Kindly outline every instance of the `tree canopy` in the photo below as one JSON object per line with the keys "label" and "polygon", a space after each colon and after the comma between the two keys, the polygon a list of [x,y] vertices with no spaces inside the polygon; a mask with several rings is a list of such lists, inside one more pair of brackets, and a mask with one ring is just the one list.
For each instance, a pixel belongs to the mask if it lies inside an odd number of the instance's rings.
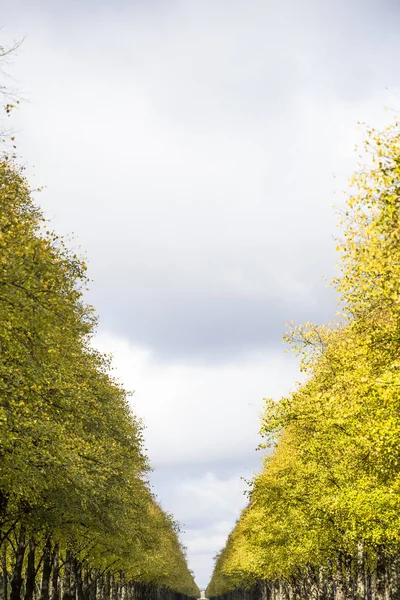
{"label": "tree canopy", "polygon": [[292,327],[285,337],[299,357],[306,379],[293,393],[277,402],[267,399],[261,429],[266,445],[272,446],[272,453],[265,458],[263,470],[255,479],[248,503],[217,561],[207,593],[209,597],[217,596],[237,587],[249,587],[260,580],[293,582],[319,580],[327,572],[337,586],[353,584],[342,581],[344,570],[355,581],[366,571],[376,579],[382,570],[398,574],[397,558],[400,546],[400,395],[399,347],[400,317],[400,126],[397,122],[383,132],[369,130],[365,148],[369,162],[359,170],[351,181],[351,190],[340,218],[343,236],[337,247],[340,257],[340,275],[332,282],[339,296],[338,320],[324,327],[310,323]]}
{"label": "tree canopy", "polygon": [[[86,581],[86,587],[108,574],[124,582],[142,582],[166,587],[188,596],[198,597],[198,590],[187,564],[184,549],[179,541],[177,525],[158,505],[148,486],[149,464],[143,449],[143,427],[131,410],[126,392],[111,375],[109,358],[95,350],[91,344],[97,321],[93,308],[85,302],[84,293],[88,283],[85,262],[68,248],[68,244],[51,230],[35,202],[23,169],[6,152],[0,160],[0,522],[0,550],[6,575],[12,571],[11,596],[13,600],[20,598],[22,583],[25,587],[25,600],[33,593],[33,581],[41,574],[47,588],[51,569],[46,573],[45,565],[51,565],[56,578],[63,575],[66,593],[70,574],[75,567],[75,584]],[[22,575],[25,565],[27,570],[25,582]]]}

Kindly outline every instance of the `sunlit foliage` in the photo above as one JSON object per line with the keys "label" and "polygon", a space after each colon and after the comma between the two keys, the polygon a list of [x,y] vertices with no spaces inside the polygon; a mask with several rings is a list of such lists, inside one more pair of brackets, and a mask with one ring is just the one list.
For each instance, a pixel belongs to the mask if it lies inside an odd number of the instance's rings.
{"label": "sunlit foliage", "polygon": [[211,598],[238,587],[250,587],[257,581],[280,582],[305,597],[324,587],[335,586],[347,597],[364,597],[367,587],[379,598],[381,592],[394,599],[393,590],[399,589],[400,509],[400,370],[399,349],[400,327],[400,126],[397,122],[383,133],[369,131],[365,147],[368,163],[353,178],[345,209],[339,216],[344,238],[338,244],[341,274],[333,283],[339,295],[337,322],[326,326],[306,325],[292,327],[285,337],[299,357],[307,379],[289,396],[277,402],[267,400],[261,429],[266,445],[272,446],[272,453],[266,458],[262,473],[256,478],[249,503],[216,563],[214,574],[207,592]]}

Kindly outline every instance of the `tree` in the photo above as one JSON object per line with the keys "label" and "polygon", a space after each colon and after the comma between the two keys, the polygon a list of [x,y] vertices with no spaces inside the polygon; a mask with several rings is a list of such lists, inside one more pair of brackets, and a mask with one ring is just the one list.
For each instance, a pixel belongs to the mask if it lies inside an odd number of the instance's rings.
{"label": "tree", "polygon": [[341,219],[344,236],[338,247],[341,257],[341,275],[333,283],[340,295],[338,322],[322,327],[307,323],[299,327],[293,326],[286,338],[300,357],[307,379],[292,394],[278,403],[267,401],[261,431],[274,453],[266,458],[263,472],[256,478],[249,507],[244,511],[233,533],[222,561],[217,562],[212,582],[213,587],[222,572],[231,589],[259,579],[277,583],[307,596],[334,585],[345,596],[364,598],[366,593],[395,598],[399,586],[400,512],[400,451],[398,443],[400,428],[399,364],[400,300],[398,285],[400,270],[400,125],[396,123],[382,134],[370,130],[365,148],[372,159],[368,168],[362,168],[352,181],[352,191]]}
{"label": "tree", "polygon": [[108,574],[108,595],[111,583],[120,588],[138,582],[166,586],[182,593],[197,595],[197,588],[189,569],[173,523],[158,507],[148,487],[148,461],[143,451],[142,425],[130,409],[126,392],[111,376],[109,359],[94,350],[90,342],[97,324],[93,308],[84,303],[83,294],[87,284],[86,266],[80,258],[69,250],[65,241],[49,230],[40,211],[34,203],[24,172],[9,157],[0,161],[0,548],[3,561],[3,586],[10,584],[10,600],[20,600],[24,583],[24,600],[31,600],[40,577],[41,600],[49,600],[50,586],[54,600],[59,600],[62,586],[62,600],[90,600],[97,585],[107,586],[104,577]]}

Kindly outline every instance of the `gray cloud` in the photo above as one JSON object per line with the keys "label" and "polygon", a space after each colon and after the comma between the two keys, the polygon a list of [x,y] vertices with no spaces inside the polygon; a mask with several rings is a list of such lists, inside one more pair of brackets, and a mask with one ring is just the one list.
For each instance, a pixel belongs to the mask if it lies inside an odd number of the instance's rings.
{"label": "gray cloud", "polygon": [[334,312],[334,304],[330,293],[319,294],[313,299],[320,304],[308,305],[295,296],[288,300],[286,296],[267,298],[249,298],[226,294],[215,298],[208,296],[204,298],[189,297],[183,289],[176,291],[171,297],[157,296],[145,301],[136,299],[134,303],[122,296],[113,300],[111,314],[108,299],[104,300],[98,307],[105,323],[116,332],[127,335],[141,344],[156,348],[163,358],[186,357],[187,362],[193,359],[222,360],[235,354],[280,344],[282,335],[286,329],[284,322],[293,319],[298,322],[309,320],[324,322],[331,318]]}
{"label": "gray cloud", "polygon": [[[333,191],[350,171],[350,161],[337,153],[347,143],[345,127],[355,126],[358,101],[377,93],[386,83],[398,84],[394,33],[397,13],[390,2],[344,3],[319,2],[249,3],[244,11],[242,2],[104,4],[96,13],[89,2],[70,5],[19,2],[10,12],[21,32],[28,29],[28,40],[17,64],[19,77],[32,95],[32,104],[21,115],[21,136],[30,149],[41,180],[49,185],[42,201],[57,228],[76,231],[88,253],[94,283],[91,296],[106,327],[113,327],[167,355],[219,356],[279,342],[284,320],[311,318],[322,321],[332,314],[331,297],[324,291],[321,276],[332,272]],[[372,51],[370,35],[380,39]],[[308,293],[299,292],[299,285],[308,288]],[[285,277],[293,283],[280,284]],[[332,171],[339,175],[334,183]]]}
{"label": "gray cloud", "polygon": [[29,166],[32,185],[48,185],[38,199],[55,229],[65,233],[74,232],[88,255],[90,275],[94,280],[89,297],[100,313],[100,347],[116,351],[117,371],[128,388],[135,389],[134,406],[149,426],[145,436],[156,471],[152,479],[165,507],[186,523],[189,554],[202,586],[207,583],[213,555],[222,545],[243,500],[238,478],[259,465],[255,448],[262,395],[278,397],[292,388],[298,368],[278,350],[284,320],[326,322],[334,313],[334,292],[326,289],[321,276],[333,276],[335,219],[332,204],[341,204],[347,178],[355,167],[354,144],[361,140],[360,119],[379,126],[387,121],[381,107],[398,108],[400,77],[398,68],[400,9],[397,0],[299,0],[245,2],[241,0],[95,1],[13,0],[2,10],[3,43],[28,36],[11,71],[24,97],[29,98],[14,120],[19,146]]}
{"label": "gray cloud", "polygon": [[206,587],[212,567],[214,554],[222,548],[233,522],[238,518],[240,510],[247,502],[247,497],[243,494],[247,484],[239,478],[243,473],[243,464],[239,470],[229,472],[229,462],[228,471],[224,470],[220,474],[215,472],[214,467],[201,473],[189,472],[179,468],[170,473],[168,479],[164,477],[156,479],[157,488],[164,491],[161,500],[162,504],[173,508],[175,514],[180,514],[183,522],[183,541],[187,546],[191,562],[191,566],[195,569],[198,586]]}
{"label": "gray cloud", "polygon": [[[190,4],[175,2],[168,4],[126,5],[123,13],[109,5],[94,14],[84,3],[68,8],[69,20],[64,21],[61,5],[43,6],[38,18],[28,9],[22,21],[31,28],[25,47],[35,52],[21,55],[21,76],[34,88],[29,120],[22,117],[21,128],[35,156],[41,156],[38,172],[49,188],[42,200],[57,227],[76,231],[88,253],[94,283],[91,296],[105,325],[127,333],[131,339],[149,345],[165,355],[221,356],[279,342],[284,320],[327,319],[332,313],[332,296],[325,292],[320,277],[331,274],[333,217],[331,207],[333,191],[350,171],[350,161],[337,153],[347,143],[345,127],[355,126],[358,100],[376,93],[388,80],[397,83],[397,67],[386,54],[393,43],[393,20],[384,19],[390,4],[363,3],[362,20],[354,7],[343,3],[253,3],[245,9],[239,2]],[[372,24],[382,43],[371,52],[368,37]],[[334,183],[332,170],[340,175]]]}

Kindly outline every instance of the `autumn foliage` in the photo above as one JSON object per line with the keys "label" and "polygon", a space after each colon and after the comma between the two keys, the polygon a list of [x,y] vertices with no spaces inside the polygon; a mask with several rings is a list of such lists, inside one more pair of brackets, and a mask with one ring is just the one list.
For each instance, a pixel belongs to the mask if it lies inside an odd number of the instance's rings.
{"label": "autumn foliage", "polygon": [[341,274],[333,283],[340,297],[337,321],[324,327],[309,323],[291,328],[285,338],[300,358],[307,379],[289,396],[277,402],[267,399],[261,430],[265,443],[273,449],[265,459],[262,472],[256,477],[248,504],[217,559],[213,576],[207,592],[208,597],[221,596],[236,588],[251,588],[259,584],[271,598],[399,598],[400,583],[400,286],[400,124],[396,123],[384,132],[369,131],[365,148],[370,166],[360,169],[353,179],[345,210],[339,214],[343,237],[338,246]]}
{"label": "autumn foliage", "polygon": [[108,358],[93,349],[91,340],[97,322],[93,309],[84,302],[83,294],[87,285],[86,266],[49,227],[35,203],[23,172],[12,159],[5,156],[0,160],[0,550],[2,565],[1,585],[4,598],[14,600],[38,598],[42,600],[80,600],[128,598],[135,588],[135,598],[140,598],[140,590],[147,586],[146,597],[151,597],[155,586],[194,598],[199,595],[179,540],[177,524],[161,510],[151,492],[147,480],[149,466],[142,446],[142,425],[131,411],[125,390],[111,377]]}

